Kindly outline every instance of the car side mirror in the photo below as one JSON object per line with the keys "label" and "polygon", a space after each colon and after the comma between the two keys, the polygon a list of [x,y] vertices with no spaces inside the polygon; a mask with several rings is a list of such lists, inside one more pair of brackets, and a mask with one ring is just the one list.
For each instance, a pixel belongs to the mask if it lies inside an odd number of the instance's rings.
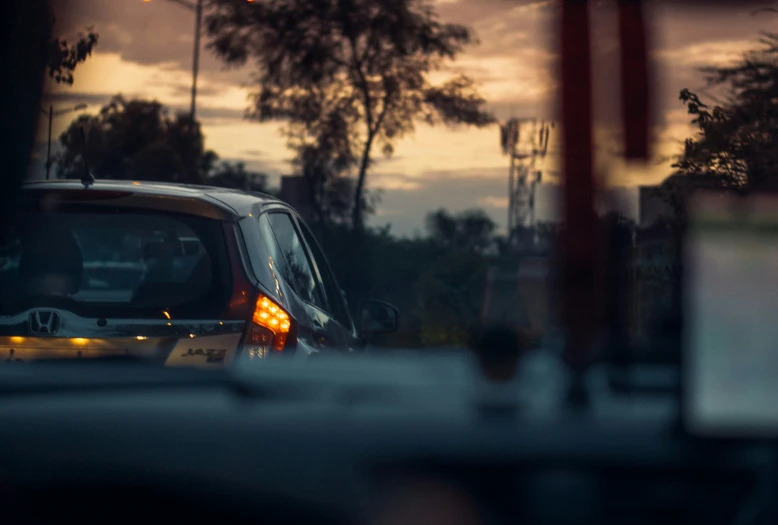
{"label": "car side mirror", "polygon": [[359,331],[361,335],[374,335],[391,333],[397,330],[399,323],[399,311],[392,305],[383,301],[371,300],[366,300],[359,303]]}

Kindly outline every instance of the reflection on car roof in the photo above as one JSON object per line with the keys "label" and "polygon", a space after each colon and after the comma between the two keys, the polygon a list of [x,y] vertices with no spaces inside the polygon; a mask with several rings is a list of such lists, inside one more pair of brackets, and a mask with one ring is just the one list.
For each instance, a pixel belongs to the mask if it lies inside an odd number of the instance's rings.
{"label": "reflection on car roof", "polygon": [[[136,195],[154,197],[174,197],[204,201],[214,204],[214,200],[224,207],[228,207],[239,215],[245,215],[252,206],[258,203],[282,203],[279,199],[270,195],[258,192],[250,192],[237,189],[203,185],[174,183],[169,182],[136,181],[122,180],[98,179],[94,185],[90,186],[89,191],[116,191],[131,192]],[[64,190],[85,191],[81,181],[74,179],[27,181],[22,188],[29,190]]]}

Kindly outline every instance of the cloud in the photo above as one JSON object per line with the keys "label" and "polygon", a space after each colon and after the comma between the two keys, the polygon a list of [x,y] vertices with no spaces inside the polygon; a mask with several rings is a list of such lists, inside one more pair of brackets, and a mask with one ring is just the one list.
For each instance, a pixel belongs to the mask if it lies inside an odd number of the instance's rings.
{"label": "cloud", "polygon": [[543,50],[551,49],[549,37],[551,19],[543,8],[550,2],[516,2],[505,0],[461,0],[438,6],[441,20],[465,25],[474,31],[479,40],[479,44],[468,49],[466,54],[477,57],[514,56],[523,49],[532,48]]}
{"label": "cloud", "polygon": [[[507,212],[506,206],[500,206],[507,198],[507,174],[503,177],[481,177],[484,170],[476,169],[469,174],[461,173],[456,177],[451,177],[446,174],[434,172],[427,173],[415,180],[417,184],[413,191],[385,189],[378,207],[378,214],[369,219],[370,225],[379,226],[391,224],[393,233],[409,237],[415,233],[423,233],[426,214],[442,207],[454,213],[473,208],[482,208],[501,230],[505,228]],[[536,217],[538,221],[551,220],[558,220],[559,186],[553,185],[541,185],[537,187],[536,200]]]}
{"label": "cloud", "polygon": [[[70,39],[87,25],[94,25],[101,38],[96,54],[77,69],[74,87],[49,86],[49,102],[59,106],[87,103],[92,114],[116,93],[158,100],[175,111],[189,111],[194,20],[191,13],[168,0],[57,0],[59,15],[55,31]],[[368,178],[368,187],[385,189],[379,220],[394,223],[398,231],[410,232],[423,226],[424,212],[441,206],[454,210],[483,206],[500,225],[505,223],[508,159],[501,154],[498,128],[452,130],[421,125],[413,136],[398,142],[395,156],[388,160],[378,156]],[[555,112],[557,58],[552,2],[530,0],[436,0],[441,21],[462,23],[474,29],[481,44],[467,48],[461,57],[433,78],[437,81],[453,74],[466,73],[479,82],[492,110],[501,120],[514,116],[553,119]],[[654,41],[657,156],[679,152],[680,141],[693,132],[677,93],[684,87],[695,89],[704,83],[698,67],[728,60],[757,45],[758,31],[778,24],[778,15],[750,16],[751,6],[731,8],[684,7],[669,0],[646,2],[650,24],[656,30]],[[291,157],[277,123],[261,124],[245,120],[252,68],[226,69],[209,51],[202,52],[197,105],[208,147],[225,159],[243,159],[250,169],[271,174],[271,183],[291,171]],[[620,123],[617,34],[612,8],[598,7],[593,10],[593,24],[598,152],[610,152],[597,166],[612,177],[609,183],[617,185],[652,183],[668,175],[667,163],[636,169],[612,156],[619,149]],[[554,208],[557,188],[542,185],[537,192],[545,212]],[[552,155],[547,161],[548,180],[553,180],[559,161]],[[68,125],[69,116],[54,120],[55,136]],[[46,150],[36,149],[38,160]]]}
{"label": "cloud", "polygon": [[[548,7],[552,4],[551,0],[460,0],[452,2],[438,3],[438,11],[442,20],[479,27],[488,24],[493,24],[499,20],[515,22],[525,20],[526,25],[530,26],[549,14]],[[505,25],[510,27],[510,23]]]}
{"label": "cloud", "polygon": [[118,53],[97,52],[76,70],[74,86],[57,85],[52,81],[47,81],[45,88],[48,95],[53,96],[76,91],[88,95],[111,93],[123,93],[128,96],[141,96],[158,99],[168,103],[183,102],[187,100],[180,87],[191,85],[191,75],[185,71],[175,69],[175,63],[163,62],[153,65],[146,65],[129,61]]}
{"label": "cloud", "polygon": [[487,196],[481,198],[477,201],[480,206],[491,208],[503,209],[507,209],[509,205],[509,201],[508,197]]}
{"label": "cloud", "polygon": [[[481,178],[472,173],[470,177],[446,178],[434,173],[430,173],[414,180],[416,186],[412,191],[387,189],[383,192],[381,201],[378,207],[380,214],[368,220],[371,225],[382,226],[391,223],[393,232],[400,235],[411,235],[415,232],[423,233],[425,217],[428,212],[441,208],[445,208],[453,212],[478,207],[478,199],[491,196],[498,197],[504,195],[507,185],[505,181],[497,178]],[[493,208],[487,208],[486,211],[495,222],[501,225],[505,224],[505,213]]]}
{"label": "cloud", "polygon": [[386,191],[409,192],[415,191],[424,185],[424,180],[418,177],[410,177],[402,174],[394,173],[371,173],[369,187],[376,189],[382,192]]}
{"label": "cloud", "polygon": [[654,48],[661,50],[679,49],[695,44],[713,40],[724,41],[735,41],[744,39],[756,39],[761,31],[773,29],[778,21],[778,15],[766,13],[755,16],[751,13],[757,8],[775,2],[756,0],[731,2],[705,3],[680,2],[674,0],[646,2],[648,18],[654,30]]}
{"label": "cloud", "polygon": [[[549,83],[543,66],[549,57],[548,45],[537,37],[545,32],[539,27],[538,8],[543,2],[521,2],[519,6],[505,0],[459,0],[439,3],[441,20],[467,23],[479,33],[481,44],[467,48],[460,63],[450,67],[450,72],[467,72],[483,83],[491,98],[497,101],[504,99],[506,93],[520,93],[519,99],[534,98]],[[101,36],[96,55],[119,55],[123,61],[143,65],[158,65],[175,70],[181,81],[178,86],[170,88],[172,96],[186,96],[189,90],[193,39],[192,15],[176,3],[163,0],[144,2],[137,0],[109,2],[102,0],[59,0],[56,4],[58,15],[57,34],[73,36],[87,25],[93,25]],[[251,86],[251,68],[228,68],[204,48],[200,61],[201,77],[243,87]],[[146,79],[146,86],[154,86],[154,79]]]}
{"label": "cloud", "polygon": [[[291,174],[292,169],[291,162],[293,155],[286,147],[285,139],[279,134],[279,125],[272,123],[258,123],[245,120],[229,119],[217,119],[203,118],[203,126],[206,142],[206,147],[215,151],[223,158],[244,159],[247,165],[255,166],[255,170],[277,177],[281,175]],[[262,152],[261,160],[257,155],[247,157],[245,153],[247,149]]]}
{"label": "cloud", "polygon": [[[100,36],[98,52],[120,54],[125,61],[148,65],[171,63],[178,69],[191,70],[193,53],[195,14],[178,3],[167,0],[154,0],[147,2],[140,0],[58,0],[53,3],[56,19],[55,34],[71,38],[88,26],[93,26]],[[248,72],[240,69],[228,69],[211,53],[206,50],[204,39],[200,60],[200,71],[205,74],[217,73],[232,83],[246,83],[249,79]]]}
{"label": "cloud", "polygon": [[[97,52],[77,69],[73,86],[59,85],[49,80],[46,84],[45,104],[74,104],[85,103],[99,107],[107,103],[118,93],[130,99],[135,98],[158,101],[175,112],[189,112],[191,100],[191,72],[185,69],[179,69],[174,62],[165,62],[152,65],[128,61],[119,53]],[[244,119],[249,101],[249,89],[227,82],[216,75],[201,77],[198,83],[197,108],[198,117],[204,122],[208,120],[213,124],[226,121],[235,122]]]}
{"label": "cloud", "polygon": [[717,67],[729,66],[742,59],[746,52],[754,49],[757,45],[754,40],[748,39],[728,40],[730,41],[713,40],[691,44],[680,48],[661,50],[657,52],[657,56],[668,63],[668,67],[682,67],[686,68]]}
{"label": "cloud", "polygon": [[266,154],[261,150],[257,149],[249,149],[241,151],[241,156],[256,157],[262,157]]}
{"label": "cloud", "polygon": [[482,94],[493,103],[507,102],[520,103],[536,103],[548,97],[555,83],[548,65],[551,59],[549,54],[539,49],[529,48],[515,52],[512,56],[479,57],[470,55],[465,55],[439,73],[430,75],[430,79],[435,82],[437,77],[447,76],[451,74],[465,74],[473,78],[480,84]]}

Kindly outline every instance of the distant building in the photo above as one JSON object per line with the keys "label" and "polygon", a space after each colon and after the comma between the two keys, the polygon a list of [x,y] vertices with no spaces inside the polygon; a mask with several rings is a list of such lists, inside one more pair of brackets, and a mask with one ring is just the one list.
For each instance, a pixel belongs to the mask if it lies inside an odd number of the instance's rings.
{"label": "distant building", "polygon": [[671,225],[675,218],[674,211],[664,192],[666,180],[663,184],[652,186],[639,186],[638,191],[638,219],[636,227],[632,252],[632,272],[630,320],[630,336],[634,341],[646,343],[650,335],[651,328],[662,313],[668,311],[674,294],[673,277],[675,254]]}
{"label": "distant building", "polygon": [[635,234],[632,261],[632,286],[631,331],[634,339],[643,342],[673,313],[679,299],[678,267],[679,263],[678,242],[678,223],[683,218],[678,216],[678,211],[685,210],[689,199],[698,191],[727,191],[726,185],[716,176],[673,174],[657,186],[639,186],[639,218]]}
{"label": "distant building", "polygon": [[652,186],[640,186],[638,189],[638,228],[644,228],[649,227],[661,219],[666,219],[672,217],[673,211],[671,207],[663,195],[660,194],[661,185],[656,185]]}
{"label": "distant building", "polygon": [[485,325],[505,323],[524,330],[533,340],[548,335],[556,319],[554,312],[555,302],[554,285],[552,281],[552,261],[546,253],[527,253],[518,254],[518,267],[514,255],[506,258],[490,267],[486,277],[483,301],[481,312],[481,322]]}
{"label": "distant building", "polygon": [[302,176],[290,176],[281,176],[280,195],[280,199],[295,208],[300,214],[306,222],[311,222],[314,217],[314,212],[315,208],[311,198],[307,180]]}
{"label": "distant building", "polygon": [[633,339],[645,342],[649,335],[652,327],[664,313],[671,311],[676,295],[675,274],[678,263],[672,228],[670,220],[660,218],[648,226],[636,229],[632,260],[632,285],[631,290],[632,308],[631,331]]}

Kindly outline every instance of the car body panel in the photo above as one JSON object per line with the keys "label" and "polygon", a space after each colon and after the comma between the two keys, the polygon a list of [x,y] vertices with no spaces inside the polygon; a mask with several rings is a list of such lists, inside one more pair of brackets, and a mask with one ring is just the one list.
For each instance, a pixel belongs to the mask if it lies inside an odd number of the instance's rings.
{"label": "car body panel", "polygon": [[[233,296],[224,315],[215,318],[189,320],[173,319],[163,310],[156,319],[111,318],[103,319],[93,316],[80,316],[66,308],[43,306],[0,317],[0,359],[7,363],[32,360],[104,357],[137,357],[171,366],[201,366],[210,368],[230,365],[235,361],[258,293],[265,294],[288,312],[297,325],[296,354],[302,357],[316,353],[349,350],[355,346],[356,334],[350,316],[347,325],[338,322],[325,310],[302,300],[278,270],[278,255],[267,237],[269,225],[265,212],[286,212],[298,229],[303,220],[291,207],[271,196],[213,187],[167,183],[127,181],[98,181],[86,190],[79,181],[60,181],[26,183],[22,195],[27,210],[56,213],[74,206],[88,214],[91,205],[120,210],[195,216],[222,222],[231,272],[240,274],[233,276]],[[90,299],[100,301],[101,288],[111,288],[108,283],[137,276],[145,267],[136,263],[105,261],[84,261],[84,276]],[[37,333],[32,316],[51,311],[57,318],[57,333]],[[196,239],[180,237],[183,253],[190,258],[199,256]]]}
{"label": "car body panel", "polygon": [[[241,321],[114,319],[102,326],[99,319],[86,319],[66,310],[45,308],[25,311],[13,316],[0,317],[0,358],[6,362],[53,359],[122,357],[135,357],[154,362],[172,365],[228,365],[235,359],[246,323]],[[43,313],[56,315],[55,321],[49,323],[53,333],[43,334],[34,333],[34,316]],[[197,351],[209,349],[217,351]]]}
{"label": "car body panel", "polygon": [[[316,309],[301,299],[281,273],[279,264],[283,264],[283,255],[279,253],[272,228],[267,219],[267,213],[261,214],[247,226],[257,232],[266,255],[266,262],[258,260],[252,265],[256,271],[267,269],[264,277],[269,277],[275,288],[276,297],[295,319],[306,319],[307,323],[301,323],[298,329],[298,342],[301,354],[308,355],[331,349],[331,345],[327,345],[319,330],[314,326],[314,322],[321,324],[323,322]],[[288,212],[285,207],[273,207],[274,212]],[[264,253],[260,251],[256,253]]]}
{"label": "car body panel", "polygon": [[136,358],[169,366],[190,366],[211,368],[229,365],[235,360],[242,333],[229,334],[191,338],[147,338],[141,337],[127,338],[48,338],[11,336],[6,338],[0,338],[0,359],[5,363],[68,359],[88,359],[118,357]]}

